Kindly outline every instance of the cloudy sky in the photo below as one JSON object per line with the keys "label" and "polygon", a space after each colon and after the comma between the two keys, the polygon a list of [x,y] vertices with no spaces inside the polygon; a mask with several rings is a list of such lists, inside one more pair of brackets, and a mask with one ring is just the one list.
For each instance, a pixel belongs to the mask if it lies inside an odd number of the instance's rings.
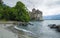
{"label": "cloudy sky", "polygon": [[9,5],[10,6],[14,6],[15,5],[17,1],[22,1],[26,6],[30,11],[33,7],[34,8],[38,9],[42,11],[44,16],[51,15],[55,15],[60,14],[60,0],[3,0],[5,4]]}

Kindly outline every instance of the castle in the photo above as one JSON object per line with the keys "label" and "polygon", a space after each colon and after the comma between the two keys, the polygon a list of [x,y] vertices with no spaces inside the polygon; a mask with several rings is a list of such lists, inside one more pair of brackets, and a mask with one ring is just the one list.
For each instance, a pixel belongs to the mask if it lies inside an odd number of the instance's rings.
{"label": "castle", "polygon": [[39,21],[43,20],[42,11],[37,10],[34,8],[33,7],[32,12],[29,13],[30,17],[31,20],[35,20]]}

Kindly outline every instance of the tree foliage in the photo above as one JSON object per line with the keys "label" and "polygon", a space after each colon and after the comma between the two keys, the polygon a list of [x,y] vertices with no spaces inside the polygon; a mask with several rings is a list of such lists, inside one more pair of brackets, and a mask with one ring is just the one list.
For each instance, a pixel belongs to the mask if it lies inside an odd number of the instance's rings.
{"label": "tree foliage", "polygon": [[0,4],[0,19],[10,20],[17,21],[28,22],[30,19],[27,9],[23,3],[19,1],[18,1],[14,7],[10,7],[4,4],[2,4],[4,5]]}

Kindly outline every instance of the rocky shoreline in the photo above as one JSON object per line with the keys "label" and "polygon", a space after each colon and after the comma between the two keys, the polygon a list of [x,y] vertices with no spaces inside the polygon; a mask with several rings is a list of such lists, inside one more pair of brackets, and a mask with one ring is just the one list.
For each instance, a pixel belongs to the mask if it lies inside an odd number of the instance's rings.
{"label": "rocky shoreline", "polygon": [[[35,38],[37,37],[30,36],[24,33],[23,31],[15,29],[14,26],[17,26],[13,24],[5,24],[4,22],[3,28],[8,31],[14,33],[17,37],[18,38]],[[11,23],[13,23],[12,21]],[[8,21],[8,23],[9,23],[9,22]]]}

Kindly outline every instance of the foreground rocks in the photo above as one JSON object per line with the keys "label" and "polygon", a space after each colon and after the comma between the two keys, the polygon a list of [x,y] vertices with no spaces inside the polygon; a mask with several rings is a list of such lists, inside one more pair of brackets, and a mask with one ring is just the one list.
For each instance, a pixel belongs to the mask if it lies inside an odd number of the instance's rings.
{"label": "foreground rocks", "polygon": [[56,29],[56,31],[60,32],[60,25],[52,24],[48,25],[50,28],[55,29]]}

